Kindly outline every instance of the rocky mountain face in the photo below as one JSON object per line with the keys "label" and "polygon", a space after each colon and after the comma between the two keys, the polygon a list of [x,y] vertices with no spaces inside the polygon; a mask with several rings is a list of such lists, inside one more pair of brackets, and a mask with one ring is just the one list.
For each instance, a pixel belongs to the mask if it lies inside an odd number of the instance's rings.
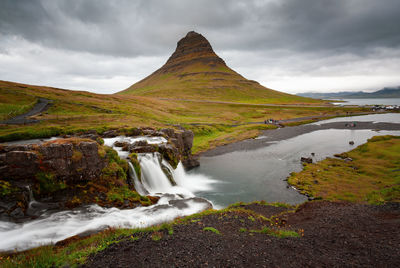
{"label": "rocky mountain face", "polygon": [[207,65],[211,67],[216,67],[218,66],[227,67],[225,63],[221,58],[216,55],[207,39],[203,36],[193,31],[191,31],[183,38],[177,43],[177,47],[175,51],[168,60],[162,68],[155,72],[163,74],[171,72],[175,72],[184,69],[184,67],[197,63],[201,63]]}

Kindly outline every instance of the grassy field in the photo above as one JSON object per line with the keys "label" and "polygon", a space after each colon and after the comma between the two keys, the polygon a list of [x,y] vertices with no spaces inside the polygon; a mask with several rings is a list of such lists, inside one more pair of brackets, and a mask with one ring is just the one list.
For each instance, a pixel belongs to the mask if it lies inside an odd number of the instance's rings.
{"label": "grassy field", "polygon": [[377,136],[368,140],[368,142],[347,153],[343,153],[334,158],[329,158],[314,164],[306,164],[301,172],[291,174],[288,180],[289,183],[299,189],[303,194],[307,194],[314,197],[330,200],[340,200],[378,204],[385,202],[400,202],[400,137],[396,136]]}
{"label": "grassy field", "polygon": [[[0,142],[23,139],[46,137],[94,129],[101,133],[106,130],[145,126],[158,128],[182,126],[192,129],[196,134],[194,142],[194,152],[201,152],[211,147],[253,137],[267,127],[262,125],[246,124],[256,122],[262,122],[266,119],[272,118],[277,119],[287,119],[307,116],[336,115],[348,112],[366,112],[364,108],[320,107],[303,106],[299,107],[277,106],[260,106],[248,104],[233,104],[161,100],[156,98],[128,95],[104,95],[78,91],[74,91],[41,86],[36,86],[0,81],[0,100],[2,105],[17,104],[20,108],[30,104],[40,97],[52,100],[52,106],[45,112],[35,117],[41,120],[39,124],[27,125],[0,125]],[[0,113],[4,118],[9,114],[8,109]]]}
{"label": "grassy field", "polygon": [[6,88],[0,88],[0,121],[8,119],[20,114],[22,114],[28,111],[35,105],[37,101],[36,97],[24,94],[20,94],[19,92],[14,90],[10,90]]}

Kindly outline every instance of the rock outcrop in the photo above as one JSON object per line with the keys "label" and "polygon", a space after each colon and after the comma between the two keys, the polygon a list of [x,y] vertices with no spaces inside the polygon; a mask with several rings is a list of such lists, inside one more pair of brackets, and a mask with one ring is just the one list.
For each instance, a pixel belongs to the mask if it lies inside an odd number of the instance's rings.
{"label": "rock outcrop", "polygon": [[169,128],[158,130],[149,127],[145,128],[134,128],[118,132],[116,131],[109,131],[106,133],[106,137],[124,135],[133,137],[138,136],[152,136],[156,137],[162,136],[167,140],[167,144],[158,144],[160,145],[149,144],[145,141],[139,141],[132,144],[117,141],[113,146],[122,147],[124,151],[128,151],[132,153],[148,153],[159,152],[174,168],[181,161],[186,169],[190,169],[199,165],[199,161],[193,156],[191,150],[192,150],[194,135],[192,131],[188,130],[176,130]]}
{"label": "rock outcrop", "polygon": [[117,152],[111,148],[104,146],[98,136],[93,134],[92,139],[74,137],[58,139],[38,144],[16,145],[0,145],[0,220],[22,221],[40,215],[42,210],[71,208],[86,204],[91,204],[95,203],[107,207],[113,207],[130,208],[139,205],[150,205],[158,200],[137,194],[127,180],[128,163],[118,157]]}
{"label": "rock outcrop", "polygon": [[87,139],[68,138],[70,139],[60,139],[47,142],[41,145],[30,144],[28,145],[6,146],[0,147],[0,170],[2,178],[9,178],[16,181],[31,181],[36,179],[38,173],[42,172],[52,174],[57,180],[66,182],[73,181],[86,181],[95,179],[99,177],[103,168],[107,165],[107,159],[103,158],[99,155],[99,149],[100,145],[95,141]]}

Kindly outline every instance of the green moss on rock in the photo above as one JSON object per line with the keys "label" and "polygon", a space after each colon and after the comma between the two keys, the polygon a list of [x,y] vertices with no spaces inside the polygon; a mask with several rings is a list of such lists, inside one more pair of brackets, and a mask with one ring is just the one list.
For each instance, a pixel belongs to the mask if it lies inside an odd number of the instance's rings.
{"label": "green moss on rock", "polygon": [[11,185],[8,181],[0,180],[0,196],[4,197],[9,195],[19,190],[16,189],[16,188]]}
{"label": "green moss on rock", "polygon": [[55,192],[59,190],[65,189],[67,186],[63,181],[59,181],[55,178],[54,174],[50,173],[42,172],[40,172],[36,174],[36,178],[38,182],[38,184],[36,184],[35,189],[34,189],[36,193],[41,195],[43,194],[47,194]]}

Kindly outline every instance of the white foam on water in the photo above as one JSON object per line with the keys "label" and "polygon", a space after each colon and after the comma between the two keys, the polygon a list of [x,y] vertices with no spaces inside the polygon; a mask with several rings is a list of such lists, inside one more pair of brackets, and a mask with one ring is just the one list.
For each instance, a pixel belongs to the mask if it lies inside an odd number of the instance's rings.
{"label": "white foam on water", "polygon": [[[181,199],[183,207],[179,208],[177,206],[169,204],[169,199],[165,197],[160,199],[158,204],[147,207],[140,207],[133,209],[122,210],[115,208],[103,208],[96,205],[92,205],[84,208],[73,210],[58,212],[24,224],[18,224],[0,221],[0,251],[24,250],[43,245],[56,243],[69,237],[90,231],[99,230],[103,230],[110,227],[121,228],[142,228],[170,221],[176,218],[193,214],[205,210],[210,204],[205,200]],[[177,196],[172,196],[171,200],[175,200]]]}
{"label": "white foam on water", "polygon": [[116,136],[118,137],[108,138],[104,138],[104,144],[108,146],[113,147],[113,146],[116,141],[123,142],[132,143],[140,141],[147,141],[148,144],[158,144],[167,143],[167,141],[164,137],[154,136],[156,137],[144,136],[131,137],[123,136]]}

